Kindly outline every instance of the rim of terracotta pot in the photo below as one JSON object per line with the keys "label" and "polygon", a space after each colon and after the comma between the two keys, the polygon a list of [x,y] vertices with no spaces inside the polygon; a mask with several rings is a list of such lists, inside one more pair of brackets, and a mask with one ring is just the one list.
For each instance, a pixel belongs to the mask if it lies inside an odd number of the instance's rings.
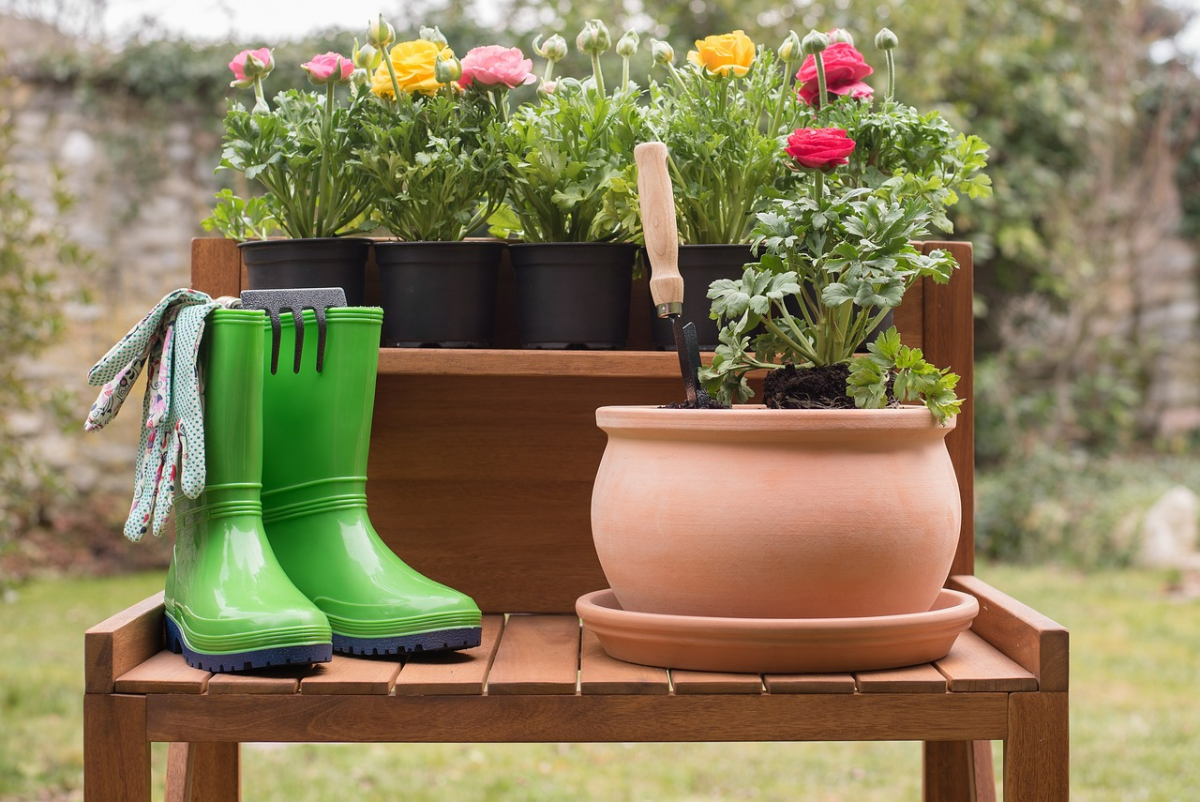
{"label": "rim of terracotta pot", "polygon": [[757,433],[767,437],[794,436],[799,439],[821,434],[845,435],[856,432],[877,436],[890,432],[896,435],[925,433],[943,437],[956,427],[956,415],[948,418],[943,428],[926,407],[910,405],[880,409],[788,410],[770,409],[759,405],[736,405],[731,409],[667,409],[655,406],[607,406],[596,409],[597,426],[611,434],[626,432],[670,432],[682,435],[689,433],[715,438],[744,439]]}

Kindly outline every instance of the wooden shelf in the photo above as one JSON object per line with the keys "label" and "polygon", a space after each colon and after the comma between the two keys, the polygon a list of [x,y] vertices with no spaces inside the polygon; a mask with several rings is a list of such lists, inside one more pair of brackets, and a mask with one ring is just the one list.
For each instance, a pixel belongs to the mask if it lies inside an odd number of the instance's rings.
{"label": "wooden shelf", "polygon": [[[609,351],[506,349],[415,349],[381,348],[378,371],[383,375],[546,377],[635,378],[678,378],[680,374],[678,355],[673,351]],[[712,353],[702,354],[702,361],[711,362]]]}

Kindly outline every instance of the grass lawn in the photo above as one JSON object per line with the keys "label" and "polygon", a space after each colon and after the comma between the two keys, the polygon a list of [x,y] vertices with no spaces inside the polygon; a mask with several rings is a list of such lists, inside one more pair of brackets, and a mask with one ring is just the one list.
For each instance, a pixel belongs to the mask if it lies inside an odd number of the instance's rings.
{"label": "grass lawn", "polygon": [[[243,750],[244,798],[255,802],[325,800],[340,795],[353,800],[676,800],[917,800],[920,795],[918,743],[875,744],[449,745],[249,745]],[[1053,569],[982,566],[979,575],[1072,629],[1072,793],[1076,800],[1181,800],[1194,798],[1200,781],[1200,600],[1175,600],[1162,594],[1163,576],[1150,572],[1124,571],[1082,575]],[[0,603],[0,801],[82,799],[81,695],[82,691],[82,632],[91,624],[162,587],[160,573],[96,580],[42,580],[21,587],[16,599]],[[156,792],[161,799],[165,749],[155,746]]]}

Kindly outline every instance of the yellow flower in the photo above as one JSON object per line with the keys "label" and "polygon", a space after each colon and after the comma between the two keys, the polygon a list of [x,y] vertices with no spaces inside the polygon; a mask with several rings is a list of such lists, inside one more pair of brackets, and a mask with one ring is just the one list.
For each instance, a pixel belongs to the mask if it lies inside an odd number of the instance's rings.
{"label": "yellow flower", "polygon": [[688,52],[688,61],[699,68],[703,68],[710,77],[741,77],[747,74],[756,56],[756,47],[749,37],[740,29],[728,34],[707,37],[696,41],[696,50]]}
{"label": "yellow flower", "polygon": [[[396,44],[390,51],[391,62],[395,72],[396,84],[401,92],[411,93],[416,92],[432,94],[445,85],[436,80],[434,72],[438,58],[453,58],[454,54],[451,50],[425,40],[414,40]],[[372,78],[371,87],[372,92],[381,97],[394,98],[394,91],[391,77],[386,64],[381,64],[375,71]]]}

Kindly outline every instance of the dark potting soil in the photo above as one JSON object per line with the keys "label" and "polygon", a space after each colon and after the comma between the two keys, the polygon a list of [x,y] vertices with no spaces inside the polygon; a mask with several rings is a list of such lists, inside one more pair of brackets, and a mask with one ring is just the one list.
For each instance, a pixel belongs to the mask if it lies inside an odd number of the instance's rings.
{"label": "dark potting soil", "polygon": [[694,404],[688,401],[682,401],[660,406],[661,409],[730,409],[718,401],[712,398],[705,393],[701,393]]}
{"label": "dark potting soil", "polygon": [[847,394],[848,364],[839,364],[800,369],[789,364],[766,375],[763,385],[763,402],[768,408],[783,409],[855,409],[854,400]]}

